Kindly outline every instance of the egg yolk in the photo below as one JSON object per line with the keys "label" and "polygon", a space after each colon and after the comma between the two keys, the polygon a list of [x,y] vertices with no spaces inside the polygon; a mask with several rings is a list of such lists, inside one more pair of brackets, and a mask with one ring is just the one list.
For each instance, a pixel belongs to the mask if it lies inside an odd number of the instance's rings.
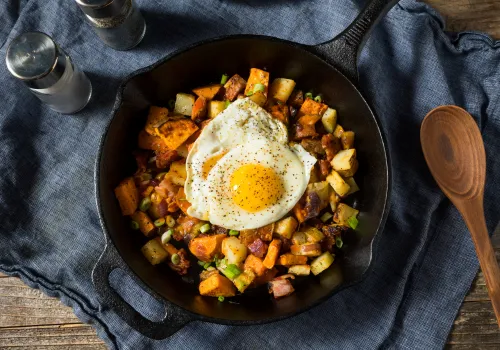
{"label": "egg yolk", "polygon": [[257,212],[262,210],[271,205],[275,204],[282,195],[284,190],[281,178],[278,175],[273,169],[259,164],[247,164],[234,171],[230,180],[230,189],[233,202],[241,208],[248,212]]}

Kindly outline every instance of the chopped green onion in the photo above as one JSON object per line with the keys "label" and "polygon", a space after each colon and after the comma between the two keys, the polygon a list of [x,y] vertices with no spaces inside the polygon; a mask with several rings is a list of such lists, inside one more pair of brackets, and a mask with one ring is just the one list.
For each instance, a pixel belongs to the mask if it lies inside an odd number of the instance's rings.
{"label": "chopped green onion", "polygon": [[155,177],[155,179],[160,180],[160,181],[163,180],[163,179],[167,173],[166,172],[162,172],[158,174]]}
{"label": "chopped green onion", "polygon": [[212,266],[208,266],[210,267],[206,268],[207,271],[213,271],[216,269]]}
{"label": "chopped green onion", "polygon": [[133,230],[137,230],[139,229],[139,225],[136,221],[132,220],[130,223],[130,225]]}
{"label": "chopped green onion", "polygon": [[312,92],[307,92],[305,95],[306,98],[308,98],[312,99],[313,97],[313,96]]}
{"label": "chopped green onion", "polygon": [[230,230],[229,233],[230,236],[237,236],[239,235],[239,231],[235,230]]}
{"label": "chopped green onion", "polygon": [[240,269],[234,264],[230,264],[223,270],[223,274],[230,279],[234,279],[235,278],[242,273]]}
{"label": "chopped green onion", "polygon": [[139,208],[141,211],[145,212],[150,208],[151,204],[151,199],[148,197],[146,197],[142,199],[140,203]]}
{"label": "chopped green onion", "polygon": [[161,226],[165,225],[165,220],[164,218],[160,218],[154,221],[154,225],[157,227],[161,227]]}
{"label": "chopped green onion", "polygon": [[162,234],[161,239],[162,244],[167,244],[170,240],[173,234],[173,230],[170,229],[168,230]]}
{"label": "chopped green onion", "polygon": [[205,269],[207,269],[211,266],[209,262],[208,262],[204,264],[203,267]]}
{"label": "chopped green onion", "polygon": [[320,218],[320,220],[324,223],[331,219],[334,216],[331,213],[327,212],[323,214]]}
{"label": "chopped green onion", "polygon": [[174,218],[172,216],[168,215],[165,218],[166,223],[169,228],[171,228],[175,226],[176,222]]}
{"label": "chopped green onion", "polygon": [[200,261],[197,262],[199,266],[204,267],[205,263],[206,262]]}
{"label": "chopped green onion", "polygon": [[180,256],[177,254],[173,254],[171,257],[171,261],[174,265],[178,265],[180,262]]}
{"label": "chopped green onion", "polygon": [[252,91],[248,91],[246,94],[246,96],[251,96],[255,93]]}
{"label": "chopped green onion", "polygon": [[339,236],[336,237],[336,242],[335,240],[337,248],[340,248],[338,249],[342,248],[343,244],[343,241],[341,237]]}
{"label": "chopped green onion", "polygon": [[170,109],[174,109],[175,107],[175,100],[169,100],[168,105]]}
{"label": "chopped green onion", "polygon": [[229,77],[227,74],[223,74],[221,78],[220,84],[221,82],[221,84],[225,84],[227,81]]}
{"label": "chopped green onion", "polygon": [[211,228],[210,224],[208,223],[200,227],[200,231],[201,233],[205,233],[209,231]]}
{"label": "chopped green onion", "polygon": [[314,102],[315,100],[316,102],[321,103],[322,101],[322,97],[319,95],[318,95],[314,98]]}
{"label": "chopped green onion", "polygon": [[223,297],[225,296],[219,296],[218,299],[219,302],[223,302],[225,298]]}
{"label": "chopped green onion", "polygon": [[227,108],[231,103],[229,100],[225,100],[225,108]]}
{"label": "chopped green onion", "polygon": [[347,221],[349,225],[352,229],[356,229],[358,225],[358,219],[354,216],[350,216],[352,217],[349,217]]}
{"label": "chopped green onion", "polygon": [[254,85],[253,93],[262,92],[266,91],[265,90],[265,85],[260,83],[258,83]]}

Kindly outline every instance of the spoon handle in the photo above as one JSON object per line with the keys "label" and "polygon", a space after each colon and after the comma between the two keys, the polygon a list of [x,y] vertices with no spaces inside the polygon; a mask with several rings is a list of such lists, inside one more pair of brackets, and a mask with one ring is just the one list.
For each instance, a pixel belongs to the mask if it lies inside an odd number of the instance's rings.
{"label": "spoon handle", "polygon": [[489,296],[496,316],[497,322],[500,327],[500,271],[486,226],[483,205],[483,195],[475,197],[473,200],[464,201],[457,206],[460,210],[473,239],[480,266],[485,278]]}

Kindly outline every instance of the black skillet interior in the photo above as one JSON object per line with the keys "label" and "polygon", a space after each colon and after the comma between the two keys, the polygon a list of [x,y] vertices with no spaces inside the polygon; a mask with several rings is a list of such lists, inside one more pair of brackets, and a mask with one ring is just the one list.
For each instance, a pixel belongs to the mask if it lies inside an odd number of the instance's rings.
{"label": "black skillet interior", "polygon": [[[97,201],[102,224],[108,241],[107,251],[116,249],[120,257],[108,260],[108,271],[104,271],[98,264],[94,273],[94,283],[100,295],[118,309],[122,303],[102,293],[104,280],[112,267],[129,268],[140,281],[162,298],[179,306],[180,313],[187,311],[188,319],[199,319],[222,323],[243,324],[266,322],[286,317],[306,309],[324,300],[336,291],[361,279],[372,261],[372,247],[373,239],[383,224],[385,218],[389,191],[388,185],[390,173],[385,145],[375,117],[356,87],[343,75],[304,46],[268,37],[252,36],[237,36],[202,43],[176,54],[130,78],[123,86],[115,106],[115,115],[104,137],[96,167],[96,179]],[[337,256],[336,262],[329,270],[318,276],[295,282],[296,293],[280,300],[274,300],[262,289],[235,298],[234,303],[220,303],[215,299],[198,296],[197,285],[193,276],[183,279],[164,266],[151,266],[138,250],[147,240],[129,228],[128,220],[121,215],[113,190],[122,179],[134,173],[135,163],[131,154],[136,147],[138,131],[143,127],[149,105],[165,106],[179,92],[189,92],[194,87],[218,81],[223,73],[247,76],[251,67],[266,68],[271,74],[271,78],[284,77],[295,80],[299,88],[322,94],[327,104],[337,109],[340,124],[356,133],[356,145],[360,167],[355,177],[361,190],[350,203],[360,210],[360,224],[356,232],[346,238],[343,253]],[[146,334],[151,337],[162,338],[170,334]],[[134,322],[121,312],[129,324]],[[142,333],[147,327],[137,327]]]}

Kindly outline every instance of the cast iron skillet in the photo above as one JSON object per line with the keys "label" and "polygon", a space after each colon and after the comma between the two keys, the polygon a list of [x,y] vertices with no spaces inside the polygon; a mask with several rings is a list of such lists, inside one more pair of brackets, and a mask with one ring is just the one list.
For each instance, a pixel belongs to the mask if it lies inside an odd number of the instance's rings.
{"label": "cast iron skillet", "polygon": [[[134,329],[146,336],[155,339],[162,339],[170,336],[189,322],[197,320],[234,325],[248,325],[275,321],[300,313],[324,301],[340,290],[362,279],[371,265],[374,239],[382,229],[387,215],[390,191],[390,169],[387,148],[376,117],[357,88],[357,55],[374,24],[398,1],[392,0],[372,0],[362,11],[350,26],[333,40],[316,46],[307,46],[271,37],[250,35],[231,36],[205,41],[169,55],[153,65],[140,70],[126,79],[119,89],[111,121],[102,140],[95,170],[96,197],[101,223],[106,239],[106,247],[95,267],[92,276],[95,287],[104,304],[111,308]],[[135,147],[138,132],[143,126],[149,105],[163,105],[179,91],[189,91],[193,87],[220,79],[221,73],[247,75],[251,67],[267,68],[273,77],[287,77],[295,80],[298,87],[323,93],[325,101],[337,109],[343,126],[356,132],[356,145],[360,166],[356,179],[362,190],[352,204],[361,211],[359,228],[345,240],[345,251],[336,258],[338,263],[318,277],[297,282],[295,294],[274,302],[262,288],[236,298],[235,303],[219,303],[217,299],[199,296],[194,275],[184,280],[166,267],[153,267],[142,256],[139,249],[146,240],[138,234],[130,232],[128,221],[122,217],[113,190],[122,179],[133,174],[135,165],[131,153]],[[166,316],[159,323],[148,320],[126,303],[109,284],[109,274],[116,268],[124,270],[146,291],[165,305]]]}

